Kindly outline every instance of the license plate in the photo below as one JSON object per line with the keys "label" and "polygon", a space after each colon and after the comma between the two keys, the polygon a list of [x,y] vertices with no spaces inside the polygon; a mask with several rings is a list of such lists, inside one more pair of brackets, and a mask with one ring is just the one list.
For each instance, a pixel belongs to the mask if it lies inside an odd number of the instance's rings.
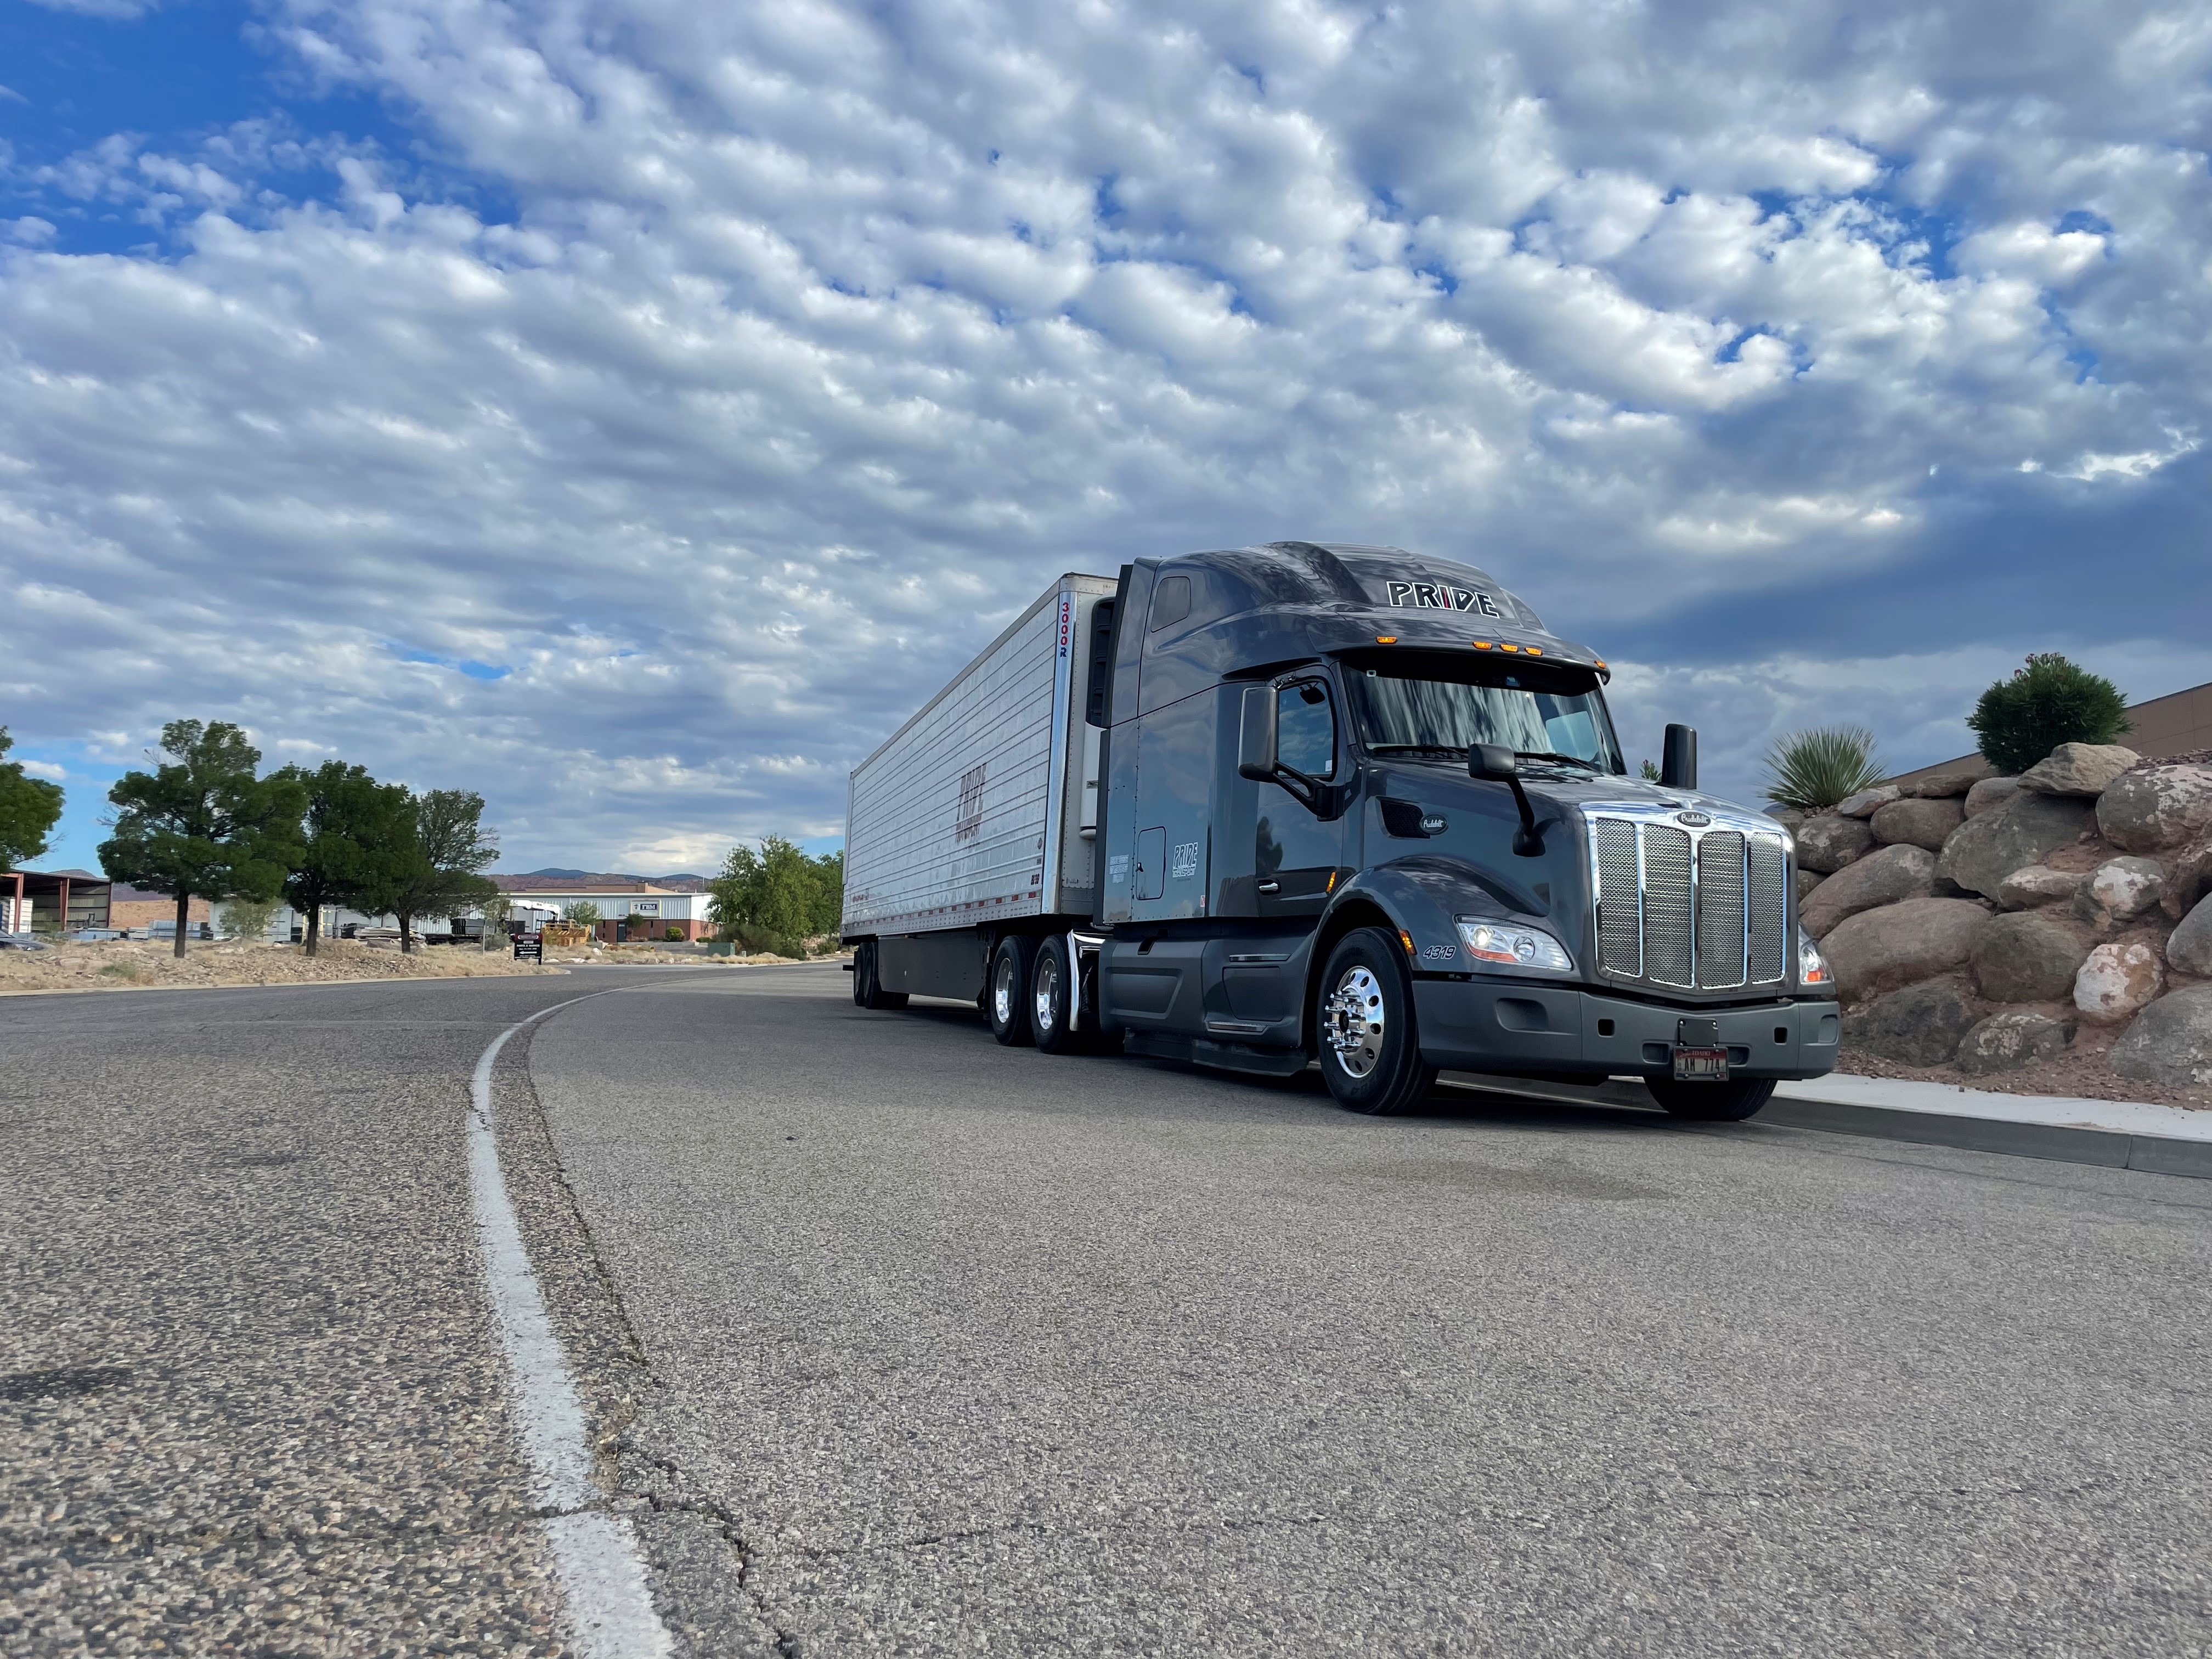
{"label": "license plate", "polygon": [[1729,1074],[1727,1050],[1723,1048],[1676,1047],[1673,1051],[1674,1079],[1679,1080],[1727,1081]]}

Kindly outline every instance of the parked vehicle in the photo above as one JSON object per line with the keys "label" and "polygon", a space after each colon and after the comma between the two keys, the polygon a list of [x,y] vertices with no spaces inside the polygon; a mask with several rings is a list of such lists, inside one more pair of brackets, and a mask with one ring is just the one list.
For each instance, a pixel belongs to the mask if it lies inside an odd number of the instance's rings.
{"label": "parked vehicle", "polygon": [[127,938],[126,931],[111,928],[88,928],[74,930],[67,937],[73,942],[100,942],[122,939]]}
{"label": "parked vehicle", "polygon": [[1358,1112],[1395,1112],[1423,1097],[1440,1068],[1585,1083],[1612,1076],[1642,1078],[1659,1106],[1685,1118],[1742,1119],[1760,1109],[1778,1081],[1832,1070],[1841,1030],[1831,975],[1795,918],[1793,842],[1778,822],[1698,792],[1695,732],[1670,726],[1658,784],[1628,776],[1602,692],[1610,672],[1595,653],[1550,633],[1528,605],[1479,568],[1384,548],[1281,543],[1126,564],[1116,580],[1067,574],[851,775],[844,923],[860,1006],[896,1008],[914,994],[980,1002],[999,1041],[1063,1052],[1089,1042],[1258,1075],[1291,1075],[1316,1059],[1334,1097]]}
{"label": "parked vehicle", "polygon": [[0,950],[30,951],[42,951],[51,948],[48,944],[27,933],[0,933]]}

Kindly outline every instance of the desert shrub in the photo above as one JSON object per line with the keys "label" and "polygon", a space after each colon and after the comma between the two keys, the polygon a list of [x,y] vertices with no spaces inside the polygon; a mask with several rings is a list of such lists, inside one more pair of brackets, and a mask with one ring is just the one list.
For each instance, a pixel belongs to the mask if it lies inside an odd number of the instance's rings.
{"label": "desert shrub", "polygon": [[1769,776],[1766,796],[1775,805],[1809,811],[1831,809],[1843,799],[1880,781],[1883,772],[1875,756],[1875,736],[1863,727],[1813,728],[1778,739],[1765,760]]}
{"label": "desert shrub", "polygon": [[233,897],[226,901],[222,908],[219,925],[224,933],[245,939],[259,941],[264,939],[282,905],[281,901]]}
{"label": "desert shrub", "polygon": [[2081,668],[2060,653],[2031,654],[2009,678],[1996,681],[1984,692],[1966,724],[1976,733],[1979,752],[2003,774],[2016,775],[2047,757],[2057,745],[2069,742],[2108,744],[2130,729],[2125,700],[2113,682]]}
{"label": "desert shrub", "polygon": [[807,953],[803,944],[793,937],[747,923],[737,923],[722,928],[723,936],[733,943],[741,954],[771,954],[803,960]]}
{"label": "desert shrub", "polygon": [[663,939],[667,942],[681,942],[685,939],[684,930],[679,926],[672,924],[664,928]]}

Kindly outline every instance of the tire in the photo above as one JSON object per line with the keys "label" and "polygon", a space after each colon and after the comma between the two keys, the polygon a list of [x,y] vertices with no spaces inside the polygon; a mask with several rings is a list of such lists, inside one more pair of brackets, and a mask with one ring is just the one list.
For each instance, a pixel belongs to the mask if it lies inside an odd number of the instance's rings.
{"label": "tire", "polygon": [[985,1012],[995,1039],[1004,1046],[1026,1046],[1032,1041],[1028,1002],[1036,943],[1028,936],[1016,934],[1005,937],[994,950],[984,993]]}
{"label": "tire", "polygon": [[1078,1052],[1084,1045],[1084,1035],[1079,1029],[1076,973],[1064,937],[1056,935],[1043,940],[1037,949],[1031,973],[1028,1009],[1031,1040],[1040,1051],[1055,1054]]}
{"label": "tire", "polygon": [[1670,1116],[1696,1121],[1741,1121],[1754,1116],[1767,1103],[1776,1088],[1776,1079],[1735,1079],[1723,1083],[1686,1082],[1669,1078],[1647,1078],[1644,1084],[1655,1100]]}
{"label": "tire", "polygon": [[864,940],[856,947],[853,992],[854,1005],[872,1011],[891,1011],[906,1007],[909,1000],[907,993],[889,993],[882,989],[878,975],[877,943],[872,940]]}
{"label": "tire", "polygon": [[1366,928],[1346,935],[1330,953],[1316,993],[1315,1030],[1323,1079],[1336,1103],[1349,1110],[1375,1116],[1402,1112],[1424,1099],[1434,1085],[1437,1070],[1420,1059],[1411,977],[1398,941],[1380,929]]}

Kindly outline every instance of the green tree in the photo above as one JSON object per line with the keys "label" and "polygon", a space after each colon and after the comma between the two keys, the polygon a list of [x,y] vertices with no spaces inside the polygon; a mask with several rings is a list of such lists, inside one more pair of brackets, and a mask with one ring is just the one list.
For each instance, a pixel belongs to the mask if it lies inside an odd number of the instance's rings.
{"label": "green tree", "polygon": [[410,796],[390,857],[366,896],[367,903],[398,921],[403,953],[413,953],[415,920],[425,916],[451,916],[475,908],[499,890],[479,872],[497,859],[497,836],[482,825],[483,798],[472,791],[433,790]]}
{"label": "green tree", "polygon": [[307,802],[298,780],[279,774],[257,778],[259,752],[234,723],[191,720],[171,721],[161,729],[161,750],[172,758],[151,772],[127,772],[113,787],[107,798],[117,809],[112,835],[97,851],[109,878],[171,894],[176,903],[175,956],[185,956],[191,897],[274,898],[301,852],[301,823]]}
{"label": "green tree", "polygon": [[787,954],[804,954],[799,941],[835,931],[842,919],[842,852],[811,858],[788,839],[773,834],[763,838],[757,851],[742,843],[732,848],[719,874],[710,882],[708,915],[720,937],[734,940],[749,933],[769,948]]}
{"label": "green tree", "polygon": [[224,902],[217,920],[219,931],[228,936],[257,941],[264,939],[280,907],[280,900],[232,897]]}
{"label": "green tree", "polygon": [[601,919],[601,914],[596,903],[588,900],[577,900],[565,905],[562,911],[562,921],[571,925],[587,928],[595,927]]}
{"label": "green tree", "polygon": [[1982,695],[1966,724],[1976,733],[1979,752],[2006,775],[2017,775],[2041,761],[2063,742],[2108,744],[2130,728],[2124,698],[2112,681],[2087,672],[2056,653],[2031,654],[2009,678],[1994,683]]}
{"label": "green tree", "polygon": [[[47,837],[63,811],[64,793],[58,785],[27,775],[21,763],[0,762],[0,869],[15,870],[43,855],[47,848]],[[14,744],[5,727],[0,727],[0,757],[3,757]]]}
{"label": "green tree", "polygon": [[297,779],[307,801],[302,854],[284,884],[283,896],[304,918],[303,941],[307,956],[319,955],[322,910],[329,905],[362,906],[408,854],[411,846],[409,793],[403,786],[380,784],[362,768],[331,759],[313,770],[289,767],[278,775]]}
{"label": "green tree", "polygon": [[[514,902],[505,891],[496,890],[483,899],[480,907],[483,925],[481,945],[486,953],[504,946],[506,930],[514,910]],[[494,946],[495,938],[498,941],[498,947]]]}

